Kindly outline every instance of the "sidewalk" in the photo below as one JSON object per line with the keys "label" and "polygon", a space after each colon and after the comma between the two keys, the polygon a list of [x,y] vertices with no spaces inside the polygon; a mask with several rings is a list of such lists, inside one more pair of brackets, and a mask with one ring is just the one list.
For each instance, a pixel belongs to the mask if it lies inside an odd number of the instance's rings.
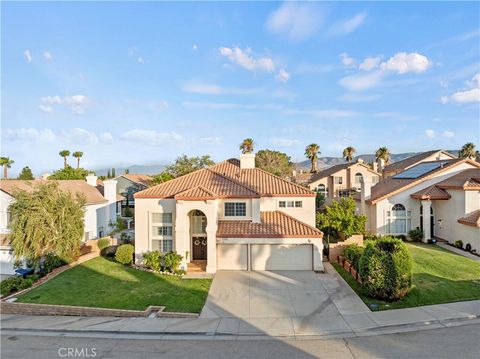
{"label": "sidewalk", "polygon": [[463,250],[457,248],[442,242],[437,242],[436,245],[447,250],[476,261],[480,261],[480,257]]}

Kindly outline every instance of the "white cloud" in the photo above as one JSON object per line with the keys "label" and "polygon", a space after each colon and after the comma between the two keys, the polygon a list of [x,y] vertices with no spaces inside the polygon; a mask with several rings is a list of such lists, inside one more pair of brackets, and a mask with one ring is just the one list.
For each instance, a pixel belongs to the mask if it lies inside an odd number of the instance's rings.
{"label": "white cloud", "polygon": [[272,145],[280,147],[290,147],[295,146],[300,144],[300,141],[296,139],[278,138],[274,138],[270,141]]}
{"label": "white cloud", "polygon": [[339,97],[340,100],[350,102],[366,102],[373,101],[379,98],[379,96],[377,95],[363,95],[356,93],[347,93]]}
{"label": "white cloud", "polygon": [[442,132],[442,136],[446,138],[453,138],[455,135],[454,131],[446,130]]}
{"label": "white cloud", "polygon": [[449,99],[448,96],[442,96],[440,99],[441,103],[444,104],[448,103]]}
{"label": "white cloud", "polygon": [[385,70],[397,72],[398,74],[402,74],[410,72],[419,73],[426,71],[430,67],[431,63],[427,57],[423,55],[416,53],[411,53],[401,52],[396,54],[387,61],[381,64],[381,68]]}
{"label": "white cloud", "polygon": [[434,130],[430,129],[426,129],[425,132],[425,134],[427,137],[432,139],[436,137],[436,132]]}
{"label": "white cloud", "polygon": [[380,63],[381,59],[380,57],[366,57],[363,62],[359,65],[359,69],[361,70],[368,71],[372,70],[378,67]]}
{"label": "white cloud", "polygon": [[480,102],[480,73],[477,73],[472,79],[471,81],[467,81],[467,85],[473,88],[467,89],[453,93],[450,97],[446,96],[441,96],[441,102],[444,104],[448,103],[451,100],[459,104],[471,103]]}
{"label": "white cloud", "polygon": [[25,58],[26,62],[31,63],[33,59],[32,57],[29,49],[25,49],[27,50],[24,50],[23,54]]}
{"label": "white cloud", "polygon": [[8,129],[2,130],[2,137],[4,140],[17,141],[44,142],[52,142],[56,140],[56,136],[52,130],[45,128],[46,129],[24,128],[20,128],[16,129]]}
{"label": "white cloud", "polygon": [[329,34],[334,35],[345,35],[351,33],[363,24],[367,16],[368,15],[364,12],[357,14],[351,18],[343,21],[336,22],[329,30]]}
{"label": "white cloud", "polygon": [[219,95],[222,94],[241,94],[245,95],[258,93],[262,89],[254,88],[231,88],[225,87],[215,84],[192,81],[193,82],[188,82],[181,85],[181,90],[188,93],[207,94]]}
{"label": "white cloud", "polygon": [[182,103],[182,106],[189,108],[203,108],[213,110],[239,109],[256,110],[262,109],[269,110],[280,110],[285,109],[283,105],[267,103],[268,104],[252,104],[236,103],[214,102],[191,102],[187,101]]}
{"label": "white cloud", "polygon": [[343,53],[339,55],[342,62],[345,66],[354,66],[355,64],[355,59],[351,57],[346,53]]}
{"label": "white cloud", "polygon": [[195,43],[192,47],[192,48],[194,51],[198,49],[198,47]]}
{"label": "white cloud", "polygon": [[201,144],[210,145],[216,145],[220,144],[220,138],[218,137],[203,137],[199,139],[199,141]]}
{"label": "white cloud", "polygon": [[358,91],[368,89],[377,86],[380,82],[383,76],[383,71],[375,71],[365,74],[357,74],[344,77],[338,82],[344,87],[351,91]]}
{"label": "white cloud", "polygon": [[332,118],[342,118],[351,117],[357,115],[357,113],[356,112],[343,110],[331,109],[333,110],[319,110],[307,111],[309,112],[314,116],[318,118],[327,118],[325,119]]}
{"label": "white cloud", "polygon": [[44,51],[43,54],[44,58],[49,61],[53,60],[53,58],[52,54],[48,51]]}
{"label": "white cloud", "polygon": [[145,59],[142,57],[138,57],[137,62],[139,63],[143,63],[141,64],[145,63]]}
{"label": "white cloud", "polygon": [[62,134],[69,140],[73,143],[78,144],[94,144],[98,143],[98,138],[95,133],[94,133],[82,128],[73,128],[62,132],[64,133]]}
{"label": "white cloud", "polygon": [[158,132],[154,130],[149,130],[133,129],[122,134],[121,137],[124,141],[136,142],[153,145],[160,145],[182,140],[182,136],[173,131],[169,132]]}
{"label": "white cloud", "polygon": [[289,80],[290,76],[290,74],[284,69],[280,69],[276,78],[280,81],[283,82],[287,82]]}
{"label": "white cloud", "polygon": [[72,111],[77,114],[80,115],[85,113],[85,108],[90,104],[90,100],[87,96],[79,94],[79,95],[68,96],[64,97],[64,103],[70,106]]}
{"label": "white cloud", "polygon": [[104,132],[100,137],[101,142],[108,144],[113,143],[113,137],[111,133],[109,132]]}
{"label": "white cloud", "polygon": [[53,107],[52,107],[48,105],[42,104],[41,105],[40,103],[39,108],[42,112],[49,113],[55,112],[54,111]]}
{"label": "white cloud", "polygon": [[251,49],[247,48],[243,50],[237,46],[232,48],[224,47],[219,48],[220,54],[228,59],[232,63],[251,71],[255,72],[256,71],[271,72],[275,71],[275,66],[274,62],[271,58],[267,57],[263,57],[255,58],[253,53]]}
{"label": "white cloud", "polygon": [[266,24],[267,29],[272,32],[281,34],[292,40],[298,41],[306,39],[316,33],[322,26],[324,19],[324,15],[323,13],[316,4],[308,3],[285,2],[276,10],[270,14]]}
{"label": "white cloud", "polygon": [[164,100],[160,100],[160,101],[155,102],[152,104],[152,108],[156,111],[161,111],[166,110],[169,106],[168,102]]}
{"label": "white cloud", "polygon": [[62,102],[61,98],[57,95],[55,96],[50,96],[42,97],[41,100],[43,103],[48,104],[61,104]]}

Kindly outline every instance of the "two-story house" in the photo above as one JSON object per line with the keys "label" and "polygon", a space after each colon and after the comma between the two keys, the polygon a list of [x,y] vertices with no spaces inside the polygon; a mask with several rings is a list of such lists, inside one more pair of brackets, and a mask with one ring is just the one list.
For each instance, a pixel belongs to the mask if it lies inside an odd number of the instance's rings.
{"label": "two-story house", "polygon": [[322,259],[322,232],[315,228],[315,193],[304,187],[286,180],[255,167],[255,154],[242,154],[240,160],[231,159],[144,190],[135,194],[135,248],[137,260],[141,260],[143,253],[153,250],[165,252],[173,250],[183,256],[183,268],[204,263],[207,272],[212,273],[220,270],[323,270]]}
{"label": "two-story house", "polygon": [[134,194],[138,192],[147,188],[153,179],[152,177],[144,174],[133,174],[127,173],[118,176],[114,178],[117,182],[117,194],[122,196],[125,198],[122,202],[122,216],[128,215],[127,207],[133,215],[135,205],[134,198]]}

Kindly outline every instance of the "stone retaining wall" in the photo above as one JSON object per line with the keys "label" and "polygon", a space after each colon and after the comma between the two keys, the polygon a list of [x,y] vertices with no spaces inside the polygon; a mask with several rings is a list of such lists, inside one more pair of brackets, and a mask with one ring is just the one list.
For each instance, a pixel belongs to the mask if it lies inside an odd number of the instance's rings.
{"label": "stone retaining wall", "polygon": [[351,244],[356,244],[360,246],[363,246],[364,239],[363,235],[359,234],[361,235],[353,235],[344,241],[340,241],[336,243],[330,243],[329,260],[329,262],[335,262],[337,257],[338,256],[343,254],[343,249],[344,251],[345,247]]}

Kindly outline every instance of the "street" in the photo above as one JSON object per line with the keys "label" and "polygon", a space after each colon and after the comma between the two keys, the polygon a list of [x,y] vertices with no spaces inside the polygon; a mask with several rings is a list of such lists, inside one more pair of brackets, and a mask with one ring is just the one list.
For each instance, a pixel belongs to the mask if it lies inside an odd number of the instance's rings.
{"label": "street", "polygon": [[460,326],[405,333],[337,339],[289,339],[241,337],[231,338],[219,336],[215,337],[201,336],[196,337],[176,336],[160,339],[131,339],[117,335],[110,338],[65,337],[51,334],[47,336],[26,335],[13,332],[2,333],[1,342],[1,359],[20,358],[129,358],[184,358],[188,357],[205,358],[331,358],[477,358],[480,351],[480,324],[474,323]]}

